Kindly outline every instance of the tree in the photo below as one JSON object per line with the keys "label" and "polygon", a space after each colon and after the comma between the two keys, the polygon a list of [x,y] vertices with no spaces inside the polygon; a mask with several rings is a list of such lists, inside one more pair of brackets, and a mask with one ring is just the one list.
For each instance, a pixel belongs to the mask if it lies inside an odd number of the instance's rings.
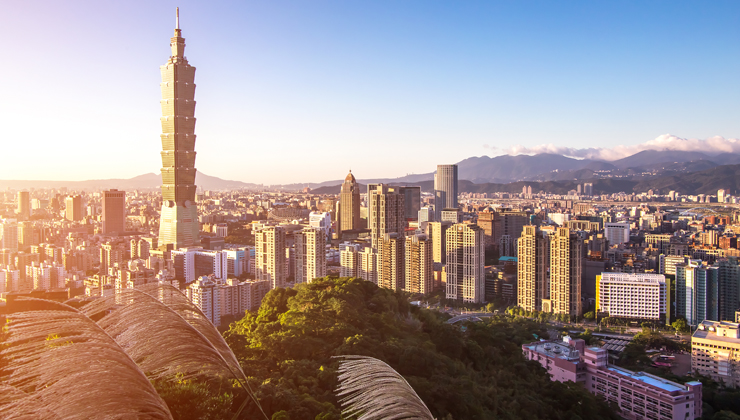
{"label": "tree", "polygon": [[495,308],[494,304],[492,303],[490,303],[486,305],[486,311],[492,313],[494,312]]}
{"label": "tree", "polygon": [[587,320],[591,321],[591,320],[595,319],[595,314],[593,311],[589,311],[589,312],[584,313],[583,317]]}
{"label": "tree", "polygon": [[686,333],[690,332],[690,329],[685,319],[683,318],[679,318],[670,325],[678,332],[682,333]]}

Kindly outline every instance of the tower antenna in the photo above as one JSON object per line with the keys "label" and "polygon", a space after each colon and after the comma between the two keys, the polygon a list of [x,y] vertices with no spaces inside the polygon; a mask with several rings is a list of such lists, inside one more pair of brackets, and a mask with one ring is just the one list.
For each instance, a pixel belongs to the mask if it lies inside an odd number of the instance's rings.
{"label": "tower antenna", "polygon": [[179,7],[176,7],[176,29],[180,29],[179,26]]}

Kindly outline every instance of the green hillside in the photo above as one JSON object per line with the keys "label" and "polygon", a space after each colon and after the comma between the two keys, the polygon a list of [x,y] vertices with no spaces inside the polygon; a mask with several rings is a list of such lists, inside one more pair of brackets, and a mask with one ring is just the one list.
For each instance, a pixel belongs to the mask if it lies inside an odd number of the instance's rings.
{"label": "green hillside", "polygon": [[[337,363],[334,355],[351,354],[371,356],[385,361],[404,376],[438,419],[479,420],[490,419],[618,419],[604,402],[598,400],[579,385],[551,382],[543,368],[523,358],[520,345],[533,339],[533,334],[544,335],[540,324],[501,316],[490,321],[467,325],[467,332],[444,322],[447,316],[408,305],[406,296],[358,279],[326,279],[299,285],[294,289],[275,289],[267,295],[260,310],[233,324],[224,335],[250,377],[254,376],[253,387],[267,415],[275,420],[340,419],[339,408],[335,396]],[[250,405],[248,418],[259,418],[255,407]]]}

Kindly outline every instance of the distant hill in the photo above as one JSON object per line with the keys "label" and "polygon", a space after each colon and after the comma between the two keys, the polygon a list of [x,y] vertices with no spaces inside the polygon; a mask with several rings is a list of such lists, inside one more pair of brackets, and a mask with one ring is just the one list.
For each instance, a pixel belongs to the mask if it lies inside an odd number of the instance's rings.
{"label": "distant hill", "polygon": [[[159,189],[162,182],[160,175],[153,173],[149,173],[128,179],[109,179],[77,181],[23,180],[0,180],[0,188],[22,189],[39,188],[60,188],[65,187],[71,190],[96,190],[116,188],[123,190],[134,190]],[[206,190],[260,189],[260,185],[222,179],[197,172],[196,175],[196,185]]]}

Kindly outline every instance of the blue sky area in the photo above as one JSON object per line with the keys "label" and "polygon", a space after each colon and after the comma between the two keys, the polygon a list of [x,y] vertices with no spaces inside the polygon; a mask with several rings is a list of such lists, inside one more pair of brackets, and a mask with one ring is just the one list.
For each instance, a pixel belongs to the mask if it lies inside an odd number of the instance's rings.
{"label": "blue sky area", "polygon": [[228,179],[267,184],[342,179],[350,167],[359,178],[392,177],[433,171],[438,163],[453,163],[471,156],[504,154],[513,150],[539,152],[543,144],[570,149],[633,147],[669,133],[682,139],[740,138],[739,116],[740,2],[620,1],[444,1],[262,1],[258,2],[134,1],[129,2],[0,0],[0,145],[5,158],[0,166],[0,179],[83,179],[126,178],[160,170],[159,67],[167,61],[174,24],[175,6],[179,6],[187,59],[196,67],[197,168],[204,173]]}

